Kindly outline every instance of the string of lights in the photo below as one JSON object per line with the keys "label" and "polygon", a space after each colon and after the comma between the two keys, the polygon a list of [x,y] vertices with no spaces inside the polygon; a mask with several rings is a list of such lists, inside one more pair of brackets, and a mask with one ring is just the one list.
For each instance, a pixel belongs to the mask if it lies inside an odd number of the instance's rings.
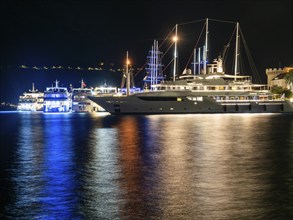
{"label": "string of lights", "polygon": [[124,70],[121,68],[114,68],[110,67],[108,68],[103,66],[95,67],[82,67],[76,66],[78,67],[64,66],[60,66],[55,65],[51,66],[31,66],[21,65],[16,68],[22,69],[26,69],[41,70],[75,70],[79,71],[77,70],[97,71],[101,71],[106,70],[116,72],[121,72]]}

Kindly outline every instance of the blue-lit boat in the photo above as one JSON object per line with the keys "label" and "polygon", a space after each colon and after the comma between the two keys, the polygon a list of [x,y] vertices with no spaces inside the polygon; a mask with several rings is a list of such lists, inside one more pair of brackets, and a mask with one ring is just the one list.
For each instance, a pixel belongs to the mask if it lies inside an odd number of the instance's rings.
{"label": "blue-lit boat", "polygon": [[48,86],[44,92],[44,103],[43,112],[71,112],[71,98],[67,88],[65,87],[59,87],[58,85],[59,81],[56,80],[55,82],[55,86],[49,87]]}

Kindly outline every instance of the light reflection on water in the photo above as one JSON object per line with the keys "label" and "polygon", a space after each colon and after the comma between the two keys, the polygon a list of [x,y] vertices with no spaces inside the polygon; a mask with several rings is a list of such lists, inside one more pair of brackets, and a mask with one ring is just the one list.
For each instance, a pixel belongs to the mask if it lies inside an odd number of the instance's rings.
{"label": "light reflection on water", "polygon": [[[0,196],[5,195],[5,199],[1,201],[0,217],[32,219],[36,218],[47,219],[215,219],[285,219],[293,216],[293,122],[292,115],[263,114],[167,115],[139,116],[115,116],[91,114],[15,114],[0,114],[1,122],[7,129],[1,131],[1,137],[4,141],[0,156],[3,163],[0,172],[4,176],[0,190]],[[3,153],[9,154],[6,158]]]}
{"label": "light reflection on water", "polygon": [[81,196],[81,203],[79,209],[83,214],[83,216],[87,218],[98,219],[103,218],[114,219],[119,216],[119,211],[118,207],[119,203],[119,194],[120,194],[118,182],[120,173],[119,165],[117,161],[117,155],[118,153],[116,139],[117,133],[116,129],[108,128],[99,128],[97,129],[93,129],[89,134],[89,141],[88,145],[90,149],[89,154],[82,170],[81,187],[82,187]]}

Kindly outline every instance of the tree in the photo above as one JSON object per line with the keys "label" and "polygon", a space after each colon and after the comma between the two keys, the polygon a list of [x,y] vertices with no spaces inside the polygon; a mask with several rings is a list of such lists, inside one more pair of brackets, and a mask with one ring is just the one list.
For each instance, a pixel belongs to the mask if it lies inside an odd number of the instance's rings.
{"label": "tree", "polygon": [[291,69],[285,76],[284,78],[286,82],[287,82],[290,87],[291,91],[292,90],[293,78],[293,70]]}
{"label": "tree", "polygon": [[293,97],[293,94],[291,90],[285,88],[285,89],[279,86],[274,85],[273,87],[272,85],[271,91],[273,94],[277,94],[281,95],[285,94],[286,99],[287,98],[289,98]]}
{"label": "tree", "polygon": [[272,85],[271,91],[272,93],[277,94],[283,94],[284,90],[282,87],[275,85],[273,87]]}
{"label": "tree", "polygon": [[292,98],[293,94],[291,90],[287,89],[284,89],[284,91],[285,97],[289,99]]}

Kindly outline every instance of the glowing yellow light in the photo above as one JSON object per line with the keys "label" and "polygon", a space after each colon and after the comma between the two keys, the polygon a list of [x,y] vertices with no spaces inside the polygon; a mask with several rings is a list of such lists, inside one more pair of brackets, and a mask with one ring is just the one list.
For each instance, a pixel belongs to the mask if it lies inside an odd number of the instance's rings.
{"label": "glowing yellow light", "polygon": [[174,42],[178,41],[178,37],[176,36],[174,36],[173,39]]}
{"label": "glowing yellow light", "polygon": [[130,63],[130,61],[128,60],[126,62],[128,66]]}

